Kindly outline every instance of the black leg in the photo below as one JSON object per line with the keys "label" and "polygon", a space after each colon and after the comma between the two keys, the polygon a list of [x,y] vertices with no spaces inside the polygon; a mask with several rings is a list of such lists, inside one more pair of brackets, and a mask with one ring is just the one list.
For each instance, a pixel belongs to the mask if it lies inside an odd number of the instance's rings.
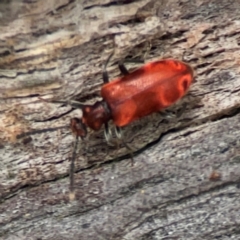
{"label": "black leg", "polygon": [[122,131],[120,127],[116,126],[115,128],[115,132],[118,139],[121,140],[121,141],[125,147],[129,152],[131,160],[131,164],[133,167],[134,162],[133,155],[133,149],[123,140],[123,136]]}
{"label": "black leg", "polygon": [[129,72],[125,66],[123,62],[134,63],[144,63],[144,61],[140,59],[126,59],[122,62],[119,62],[118,65],[120,72],[124,75],[130,74],[129,73]]}
{"label": "black leg", "polygon": [[[103,64],[103,69],[102,73],[103,81],[104,83],[108,83],[109,82],[109,78],[107,70],[107,66],[114,53],[114,50],[109,56],[104,65]],[[125,66],[123,62],[123,61],[122,61],[118,63],[118,65],[120,72],[124,75],[128,75],[129,73],[129,72]],[[124,59],[124,62],[135,63],[144,63],[144,60],[138,59],[126,59],[125,61]]]}
{"label": "black leg", "polygon": [[121,62],[119,62],[118,65],[120,72],[124,75],[128,75],[129,73],[129,72],[126,68],[124,64]]}
{"label": "black leg", "polygon": [[145,61],[139,58],[135,59],[126,59],[125,58],[124,63],[132,63],[143,64],[144,62]]}
{"label": "black leg", "polygon": [[[102,75],[103,77],[103,81],[104,83],[108,83],[109,82],[109,78],[107,70],[107,66],[114,53],[114,50],[109,56],[105,63],[103,67]],[[118,65],[120,72],[124,75],[125,75],[129,74],[128,70],[126,68],[123,63],[124,62],[119,62]]]}

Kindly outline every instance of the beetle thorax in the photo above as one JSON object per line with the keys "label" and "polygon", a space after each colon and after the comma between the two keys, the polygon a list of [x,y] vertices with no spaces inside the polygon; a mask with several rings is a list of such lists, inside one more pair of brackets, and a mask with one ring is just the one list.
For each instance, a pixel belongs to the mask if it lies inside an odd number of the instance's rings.
{"label": "beetle thorax", "polygon": [[94,130],[98,130],[101,128],[102,124],[107,123],[112,117],[111,112],[106,102],[104,101],[99,101],[92,105],[87,105],[83,107],[83,113],[82,120],[85,125]]}

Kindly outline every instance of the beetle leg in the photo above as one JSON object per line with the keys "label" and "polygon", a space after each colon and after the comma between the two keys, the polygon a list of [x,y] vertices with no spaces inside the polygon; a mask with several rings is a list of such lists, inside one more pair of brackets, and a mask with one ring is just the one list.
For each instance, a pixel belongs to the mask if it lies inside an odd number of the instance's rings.
{"label": "beetle leg", "polygon": [[183,103],[181,109],[176,113],[178,114],[176,114],[179,119],[185,111],[187,107],[187,104],[185,103]]}
{"label": "beetle leg", "polygon": [[177,111],[173,113],[167,109],[157,112],[164,118],[170,119],[173,118],[180,118],[185,111],[187,107],[187,104],[185,103],[183,103],[181,108]]}
{"label": "beetle leg", "polygon": [[109,126],[108,123],[105,123],[104,127],[105,127],[104,131],[104,135],[106,140],[109,146],[110,144],[111,146],[110,141],[112,138],[112,133],[110,129],[109,130]]}
{"label": "beetle leg", "polygon": [[129,73],[129,72],[125,66],[124,63],[144,63],[144,60],[138,59],[126,59],[123,61],[118,62],[118,66],[120,71],[123,75],[128,75]]}
{"label": "beetle leg", "polygon": [[171,119],[175,117],[175,113],[174,115],[171,111],[168,111],[167,109],[165,110],[158,111],[158,114],[160,114],[162,118]]}
{"label": "beetle leg", "polygon": [[129,71],[128,71],[123,63],[124,62],[118,62],[118,66],[120,71],[123,75],[125,75],[129,74]]}
{"label": "beetle leg", "polygon": [[132,167],[134,163],[133,156],[133,149],[123,140],[123,136],[122,131],[120,127],[116,126],[115,128],[115,132],[118,139],[121,140],[126,149],[128,150],[130,155],[131,161]]}
{"label": "beetle leg", "polygon": [[115,132],[118,139],[122,140],[123,136],[122,131],[120,127],[116,126],[115,128]]}
{"label": "beetle leg", "polygon": [[135,58],[137,59],[125,59],[124,62],[127,63],[133,63],[140,64],[144,64],[144,60],[139,58]]}
{"label": "beetle leg", "polygon": [[115,128],[115,132],[118,139],[121,140],[124,145],[128,150],[132,152],[134,150],[128,146],[127,143],[126,144],[123,140],[123,136],[122,131],[120,127],[116,126]]}

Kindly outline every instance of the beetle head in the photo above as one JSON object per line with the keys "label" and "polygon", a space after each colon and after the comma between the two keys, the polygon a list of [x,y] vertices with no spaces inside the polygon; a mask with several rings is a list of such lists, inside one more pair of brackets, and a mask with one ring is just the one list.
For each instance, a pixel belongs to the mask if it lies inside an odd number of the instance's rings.
{"label": "beetle head", "polygon": [[72,118],[70,121],[70,127],[74,135],[78,137],[84,138],[87,134],[87,129],[84,123],[83,123],[81,118]]}

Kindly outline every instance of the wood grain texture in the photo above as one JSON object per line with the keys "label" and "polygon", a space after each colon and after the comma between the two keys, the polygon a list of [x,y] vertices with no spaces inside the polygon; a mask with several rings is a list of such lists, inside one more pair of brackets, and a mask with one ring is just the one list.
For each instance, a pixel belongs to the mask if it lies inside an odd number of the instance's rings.
{"label": "wood grain texture", "polygon": [[[0,2],[0,215],[0,239],[122,239],[127,240],[144,239],[239,239],[240,215],[240,84],[240,46],[240,1],[208,0],[178,1],[174,0],[143,0],[133,1],[93,0],[11,1]],[[102,65],[114,48],[115,54],[108,67],[111,78],[118,76],[117,61],[127,58],[145,57],[146,61],[171,57],[184,60],[194,67],[196,80],[187,96],[163,114],[154,114],[125,127],[123,131],[127,143],[136,150],[135,164],[131,167],[129,158],[123,156],[129,153],[124,147],[109,147],[104,140],[103,131],[90,132],[88,139],[79,145],[76,165],[76,200],[70,203],[68,198],[69,180],[68,168],[74,139],[68,127],[70,117],[82,115],[80,110],[73,110],[68,106],[43,102],[39,98],[60,100],[73,99],[86,103],[93,103],[98,100],[102,81]],[[211,177],[214,170],[222,176],[214,181]],[[137,67],[130,64],[130,69]]]}

